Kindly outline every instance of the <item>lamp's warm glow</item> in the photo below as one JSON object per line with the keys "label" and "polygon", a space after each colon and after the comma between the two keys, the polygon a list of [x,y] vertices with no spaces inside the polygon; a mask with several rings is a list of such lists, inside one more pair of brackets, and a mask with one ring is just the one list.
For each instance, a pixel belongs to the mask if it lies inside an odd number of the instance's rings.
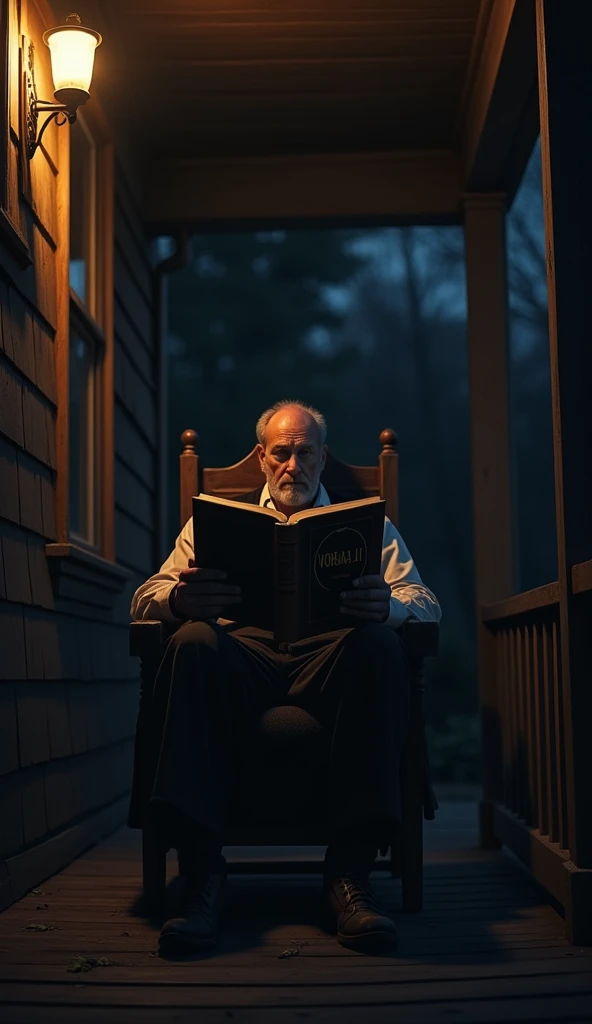
{"label": "lamp's warm glow", "polygon": [[[26,146],[28,158],[32,159],[41,142],[48,125],[54,122],[59,125],[76,122],[78,108],[88,101],[93,71],[95,49],[103,41],[100,33],[82,26],[79,14],[69,14],[64,25],[47,30],[42,37],[49,49],[51,62],[55,102],[38,98],[34,78],[34,46],[29,43],[25,73],[23,77],[23,109],[27,109],[26,128]],[[40,112],[48,116],[38,131],[38,120]]]}
{"label": "lamp's warm glow", "polygon": [[44,33],[44,40],[50,48],[52,73],[55,94],[66,90],[76,90],[89,94],[93,71],[95,50],[102,40],[98,33],[78,25],[63,25]]}

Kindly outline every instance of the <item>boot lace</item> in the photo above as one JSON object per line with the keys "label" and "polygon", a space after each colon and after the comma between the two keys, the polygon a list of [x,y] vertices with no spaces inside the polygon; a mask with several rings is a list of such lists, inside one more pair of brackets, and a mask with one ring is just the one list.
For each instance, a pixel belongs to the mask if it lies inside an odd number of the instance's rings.
{"label": "boot lace", "polygon": [[351,904],[362,905],[376,911],[380,911],[377,900],[370,887],[369,877],[353,873],[349,873],[339,877],[339,886],[347,902]]}

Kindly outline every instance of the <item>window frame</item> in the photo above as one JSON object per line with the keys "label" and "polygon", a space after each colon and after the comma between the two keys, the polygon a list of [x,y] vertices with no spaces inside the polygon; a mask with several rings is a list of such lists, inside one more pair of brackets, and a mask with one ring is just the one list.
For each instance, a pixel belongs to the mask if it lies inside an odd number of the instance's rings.
{"label": "window frame", "polygon": [[5,213],[8,200],[8,176],[9,142],[10,101],[9,69],[10,65],[10,52],[9,48],[11,16],[11,7],[7,1],[0,6],[0,210]]}
{"label": "window frame", "polygon": [[19,89],[21,73],[22,49],[19,44],[19,11],[17,0],[4,0],[0,6],[0,239],[21,270],[27,270],[33,262],[28,242],[21,231],[17,194],[11,181],[9,166],[15,159],[21,129],[19,125],[20,103]]}

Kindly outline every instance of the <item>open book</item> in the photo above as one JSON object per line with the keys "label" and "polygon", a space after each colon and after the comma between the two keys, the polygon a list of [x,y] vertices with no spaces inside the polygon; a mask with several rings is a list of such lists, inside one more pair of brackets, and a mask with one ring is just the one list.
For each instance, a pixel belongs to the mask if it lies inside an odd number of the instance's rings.
{"label": "open book", "polygon": [[276,641],[291,641],[360,623],[339,613],[340,592],[349,588],[353,578],[380,572],[385,511],[385,502],[377,497],[313,508],[294,513],[289,518],[275,509],[201,494],[193,499],[195,565],[227,571],[228,581],[242,587],[242,604],[232,608],[231,616],[241,623],[273,631]]}

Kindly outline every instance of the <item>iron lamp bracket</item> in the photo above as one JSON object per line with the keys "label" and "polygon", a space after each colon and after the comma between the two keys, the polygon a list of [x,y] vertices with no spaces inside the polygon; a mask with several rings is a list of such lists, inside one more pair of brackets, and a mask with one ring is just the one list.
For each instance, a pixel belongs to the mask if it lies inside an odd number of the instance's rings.
{"label": "iron lamp bracket", "polygon": [[[29,115],[26,123],[31,126],[27,140],[27,151],[30,160],[42,142],[43,135],[48,125],[54,120],[58,126],[75,122],[77,115],[76,111],[70,111],[65,105],[52,103],[44,101],[36,101],[34,105],[29,108]],[[38,115],[45,113],[49,114],[37,134]]]}
{"label": "iron lamp bracket", "polygon": [[[34,70],[34,44],[29,42],[27,48],[24,75],[26,145],[29,161],[40,145],[45,131],[49,124],[55,120],[57,125],[72,124],[76,121],[78,107],[88,99],[88,94],[77,89],[62,90],[63,95],[56,94],[56,100],[62,99],[66,102],[58,102],[41,100],[37,98]],[[39,115],[48,114],[39,131],[38,127]]]}

